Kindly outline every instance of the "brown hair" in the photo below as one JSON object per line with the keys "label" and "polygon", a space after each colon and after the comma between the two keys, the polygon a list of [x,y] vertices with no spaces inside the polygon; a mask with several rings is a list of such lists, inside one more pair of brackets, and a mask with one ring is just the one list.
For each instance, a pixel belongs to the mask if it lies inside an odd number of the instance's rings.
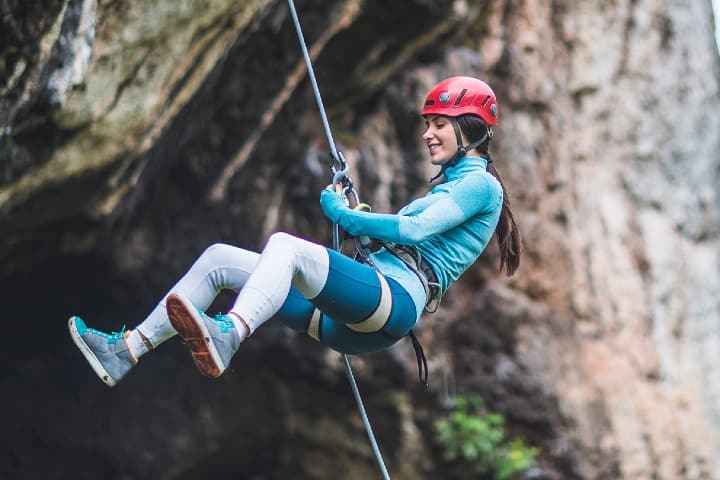
{"label": "brown hair", "polygon": [[[500,253],[500,271],[505,271],[508,277],[513,275],[519,266],[522,249],[522,239],[513,214],[508,193],[500,175],[495,168],[489,152],[490,134],[487,139],[476,148],[488,161],[487,171],[493,175],[501,185],[503,193],[503,200],[502,209],[495,233]],[[472,142],[481,138],[489,132],[489,127],[481,118],[473,114],[466,114],[456,118],[460,129],[468,141]]]}

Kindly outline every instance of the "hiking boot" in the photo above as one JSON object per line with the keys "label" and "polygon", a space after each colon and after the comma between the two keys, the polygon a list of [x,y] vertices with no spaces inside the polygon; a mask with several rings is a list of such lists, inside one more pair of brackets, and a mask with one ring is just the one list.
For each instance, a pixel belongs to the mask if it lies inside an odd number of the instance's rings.
{"label": "hiking boot", "polygon": [[127,333],[124,328],[119,332],[106,333],[86,326],[85,322],[79,316],[72,316],[67,323],[74,342],[83,354],[95,372],[105,384],[111,387],[115,386],[137,362],[129,350],[125,337]]}
{"label": "hiking boot", "polygon": [[172,325],[190,348],[194,362],[201,373],[209,377],[219,377],[229,364],[232,357],[237,350],[242,340],[231,318],[220,313],[213,318],[207,315],[181,294],[170,294],[166,301],[167,312]]}

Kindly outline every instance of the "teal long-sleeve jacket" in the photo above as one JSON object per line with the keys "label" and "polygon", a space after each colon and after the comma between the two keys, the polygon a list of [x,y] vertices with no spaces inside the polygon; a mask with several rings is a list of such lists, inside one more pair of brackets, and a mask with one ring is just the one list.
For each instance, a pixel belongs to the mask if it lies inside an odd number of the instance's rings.
{"label": "teal long-sleeve jacket", "polygon": [[468,268],[474,263],[492,238],[502,209],[503,192],[500,184],[494,176],[487,172],[487,159],[480,157],[463,157],[454,165],[444,169],[446,181],[434,186],[428,194],[413,201],[394,214],[384,214],[356,211],[347,207],[339,194],[326,188],[321,194],[321,206],[326,216],[352,235],[365,236],[399,244],[414,246],[431,265],[438,278],[442,294]]}

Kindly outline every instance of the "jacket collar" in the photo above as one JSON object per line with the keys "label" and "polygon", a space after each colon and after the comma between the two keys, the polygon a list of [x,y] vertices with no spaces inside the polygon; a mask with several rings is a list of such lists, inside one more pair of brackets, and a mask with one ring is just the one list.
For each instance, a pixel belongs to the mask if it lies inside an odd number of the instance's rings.
{"label": "jacket collar", "polygon": [[481,170],[485,171],[487,168],[488,162],[486,158],[477,156],[464,156],[458,160],[451,166],[447,165],[443,172],[448,182],[449,181],[453,181],[458,179],[473,171]]}

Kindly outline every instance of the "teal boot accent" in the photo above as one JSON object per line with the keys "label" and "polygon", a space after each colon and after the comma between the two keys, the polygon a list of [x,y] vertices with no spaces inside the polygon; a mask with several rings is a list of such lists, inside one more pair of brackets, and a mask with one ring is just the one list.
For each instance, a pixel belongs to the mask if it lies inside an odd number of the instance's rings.
{"label": "teal boot accent", "polygon": [[129,350],[125,337],[125,327],[119,332],[106,333],[86,326],[85,322],[79,316],[72,316],[67,323],[73,340],[95,372],[105,384],[111,387],[115,386],[137,362]]}
{"label": "teal boot accent", "polygon": [[218,377],[224,372],[242,340],[232,320],[227,315],[219,314],[214,318],[208,316],[183,295],[177,294],[170,294],[166,301],[167,312],[171,323],[191,350],[193,359],[199,371],[204,375],[210,377]]}

